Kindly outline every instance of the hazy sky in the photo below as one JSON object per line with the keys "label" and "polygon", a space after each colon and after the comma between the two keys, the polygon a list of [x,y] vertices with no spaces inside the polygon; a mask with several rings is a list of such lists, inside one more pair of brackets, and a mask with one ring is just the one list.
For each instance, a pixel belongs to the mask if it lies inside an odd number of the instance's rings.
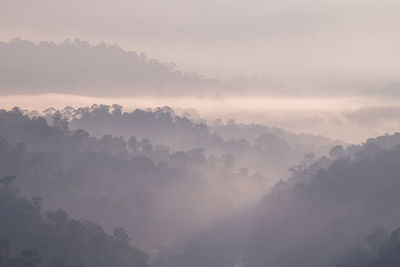
{"label": "hazy sky", "polygon": [[80,38],[94,43],[102,41],[120,44],[124,49],[145,52],[152,57],[165,61],[175,62],[183,69],[203,73],[209,76],[223,78],[235,75],[262,76],[291,85],[307,84],[311,83],[315,86],[343,86],[343,83],[352,84],[390,83],[398,82],[400,71],[400,33],[397,28],[400,23],[400,0],[249,0],[245,1],[229,0],[164,0],[160,1],[116,0],[111,1],[99,0],[0,0],[0,38],[4,41],[17,36],[36,41],[46,40],[61,41],[67,38]]}

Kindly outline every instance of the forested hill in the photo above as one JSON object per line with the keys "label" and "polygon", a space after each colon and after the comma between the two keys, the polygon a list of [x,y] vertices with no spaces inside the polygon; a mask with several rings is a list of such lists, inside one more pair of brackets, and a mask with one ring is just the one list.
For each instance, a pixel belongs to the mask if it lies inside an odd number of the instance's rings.
{"label": "forested hill", "polygon": [[107,45],[103,43],[91,46],[88,42],[77,39],[73,41],[68,40],[58,44],[51,42],[44,42],[36,43],[16,38],[8,42],[0,42],[0,68],[1,72],[0,81],[1,94],[13,94],[17,88],[19,94],[58,93],[99,96],[168,95],[216,95],[222,88],[229,89],[216,79],[208,79],[198,74],[178,71],[174,63],[162,63],[154,59],[147,58],[145,54],[125,51],[116,45]]}
{"label": "forested hill", "polygon": [[[344,147],[326,138],[292,134],[275,128],[237,124],[233,122],[212,125],[175,114],[170,108],[124,112],[121,107],[95,106],[90,108],[55,110],[48,110],[43,114],[17,109],[0,111],[0,177],[15,176],[14,185],[19,187],[23,199],[14,193],[6,195],[14,203],[20,203],[29,214],[38,217],[38,225],[58,225],[60,219],[68,238],[69,225],[80,225],[85,232],[99,231],[109,246],[115,245],[116,239],[132,237],[131,243],[149,253],[153,266],[192,267],[204,263],[211,267],[230,267],[235,264],[251,267],[274,266],[295,267],[299,265],[311,267],[335,267],[340,266],[375,267],[384,262],[395,262],[400,217],[397,211],[400,192],[399,172],[400,152],[397,134],[368,139],[365,143]],[[18,262],[30,260],[49,264],[53,261],[67,261],[54,251],[56,257],[50,258],[39,244],[12,240],[14,234],[2,243],[3,255],[7,254],[7,260]],[[110,134],[100,135],[104,128],[95,135],[90,133],[102,121],[112,131],[124,131],[124,137]],[[97,260],[90,255],[75,255],[76,260],[65,264],[75,264]],[[291,175],[276,183],[269,177],[285,169]],[[100,258],[104,262],[127,258],[124,251],[116,250],[111,258]],[[15,192],[13,185],[2,179],[4,192]],[[28,200],[38,195],[44,198],[43,207],[56,212],[42,212],[38,198]],[[106,234],[87,220],[98,222],[108,234],[119,228],[113,235]],[[37,240],[47,240],[47,232],[43,230]],[[144,255],[138,250],[130,247],[129,251],[135,255]],[[372,235],[374,247],[363,239]],[[91,240],[92,236],[83,233],[80,237]],[[103,257],[109,257],[94,246]],[[5,216],[17,216],[4,211]],[[14,220],[24,222],[24,216]],[[4,225],[4,235],[10,231]],[[312,146],[312,140],[321,145]],[[150,135],[158,144],[145,136]]]}
{"label": "forested hill", "polygon": [[[400,225],[400,215],[398,211],[398,204],[400,200],[400,171],[398,167],[400,160],[400,149],[397,134],[390,136],[372,138],[363,144],[350,146],[346,149],[340,146],[334,147],[331,151],[329,158],[325,157],[316,160],[307,167],[297,166],[295,174],[291,179],[278,183],[264,199],[258,225],[254,231],[247,249],[246,260],[248,266],[256,267],[263,266],[311,266],[358,266],[366,267],[385,266],[398,266],[399,262],[398,252],[399,244],[397,229]],[[374,229],[383,228],[387,230],[374,233]],[[393,234],[389,237],[391,230]]]}
{"label": "forested hill", "polygon": [[290,173],[286,169],[303,159],[304,155],[311,152],[318,156],[327,155],[332,146],[343,143],[337,140],[332,140],[325,137],[308,134],[295,134],[278,128],[252,124],[239,124],[231,120],[225,123],[220,120],[212,123],[199,119],[193,119],[190,113],[178,114],[169,107],[142,110],[126,111],[119,105],[92,105],[94,106],[77,108],[67,107],[61,110],[57,110],[49,108],[42,113],[34,112],[27,112],[31,117],[40,116],[46,117],[49,123],[53,123],[55,117],[59,117],[57,124],[63,123],[67,124],[71,130],[83,129],[100,138],[105,135],[122,136],[127,140],[133,136],[139,142],[143,141],[155,145],[161,145],[173,151],[183,151],[202,148],[206,154],[214,154],[221,156],[228,154],[232,155],[238,166],[244,166],[267,177],[273,182],[280,178],[285,177]]}
{"label": "forested hill", "polygon": [[[0,177],[14,175],[18,177],[15,182],[25,196],[42,196],[45,200],[44,205],[46,209],[62,208],[73,217],[87,219],[98,222],[109,232],[118,227],[124,227],[133,238],[133,244],[145,249],[153,257],[179,247],[204,231],[209,232],[228,218],[234,218],[250,207],[254,207],[273,182],[273,174],[287,171],[295,162],[314,157],[312,151],[318,152],[318,148],[305,145],[292,146],[278,136],[271,133],[266,133],[252,141],[221,138],[210,130],[209,125],[175,114],[171,109],[137,110],[131,113],[122,111],[120,107],[95,106],[76,110],[66,109],[62,111],[49,110],[44,114],[25,112],[18,108],[0,111]],[[124,131],[124,136],[89,134],[100,123],[112,132]],[[218,239],[228,237],[231,233],[218,231],[212,235]],[[252,223],[245,219],[246,225],[239,227],[245,232],[236,234],[243,236]],[[220,252],[229,255],[233,253],[220,246]],[[167,146],[173,142],[178,145],[173,148]],[[219,245],[223,246],[226,241],[220,241]],[[159,145],[149,138],[157,139]],[[242,242],[234,248],[243,247]]]}
{"label": "forested hill", "polygon": [[31,199],[19,196],[18,189],[14,184],[15,177],[9,176],[0,179],[0,267],[107,267],[111,266],[120,267],[147,267],[148,258],[145,253],[130,245],[131,237],[121,228],[116,228],[112,235],[105,233],[101,226],[90,221],[71,219],[66,212],[60,209],[53,211],[43,211],[41,204],[42,200],[39,196]]}
{"label": "forested hill", "polygon": [[135,244],[155,254],[167,244],[182,241],[202,228],[215,223],[245,206],[256,201],[269,188],[265,177],[241,165],[236,165],[233,156],[228,154],[220,155],[205,153],[203,148],[174,151],[164,146],[154,145],[147,139],[137,140],[134,136],[128,139],[108,135],[98,138],[83,130],[70,130],[64,120],[55,117],[54,125],[49,125],[45,119],[40,117],[29,118],[18,109],[0,112],[0,176],[14,175],[18,177],[16,183],[25,195],[40,195],[46,199],[45,206],[52,209],[63,208],[73,217],[90,219],[100,223],[107,231],[111,231],[116,227],[123,226],[134,238]]}

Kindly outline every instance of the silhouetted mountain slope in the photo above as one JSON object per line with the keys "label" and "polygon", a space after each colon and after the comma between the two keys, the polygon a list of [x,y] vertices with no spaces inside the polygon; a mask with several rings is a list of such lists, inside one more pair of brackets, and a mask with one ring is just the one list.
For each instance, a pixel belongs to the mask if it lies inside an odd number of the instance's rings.
{"label": "silhouetted mountain slope", "polygon": [[[0,180],[0,266],[9,267],[69,267],[77,266],[98,267],[107,267],[111,266],[120,267],[147,267],[147,255],[129,244],[131,239],[122,228],[116,228],[113,235],[106,234],[101,226],[86,220],[80,220],[70,219],[67,213],[59,209],[55,211],[42,211],[41,200],[38,196],[31,200],[18,195],[17,189],[13,184],[14,177],[5,177]],[[17,255],[21,252],[21,256]]]}
{"label": "silhouetted mountain slope", "polygon": [[400,160],[400,148],[392,142],[390,151],[368,141],[364,145],[350,147],[342,153],[335,147],[330,156],[336,159],[323,158],[303,169],[299,168],[297,173],[286,182],[279,182],[265,198],[258,225],[252,236],[246,255],[247,266],[280,266],[284,267],[299,266],[335,266],[342,260],[345,254],[362,244],[364,236],[378,226],[382,226],[388,229],[394,229],[400,225],[400,215],[398,211],[398,204],[400,200],[400,171],[398,167]]}
{"label": "silhouetted mountain slope", "polygon": [[390,233],[382,227],[378,227],[372,232],[365,236],[364,243],[358,248],[344,256],[342,262],[337,266],[340,267],[391,267],[400,266],[400,227]]}
{"label": "silhouetted mountain slope", "polygon": [[222,87],[227,90],[234,90],[233,87],[224,86],[218,79],[208,79],[195,73],[181,73],[174,64],[165,64],[153,59],[149,59],[143,54],[125,51],[116,45],[107,45],[103,43],[96,45],[91,45],[87,42],[76,39],[72,41],[67,40],[63,43],[45,42],[36,43],[26,40],[14,39],[9,42],[0,42],[0,73],[0,86],[2,94],[14,94],[18,88],[18,94],[32,94],[53,92],[71,94],[104,96],[133,95],[216,95]]}
{"label": "silhouetted mountain slope", "polygon": [[101,223],[107,231],[121,225],[134,237],[136,244],[153,252],[172,242],[178,242],[188,235],[229,215],[249,203],[256,201],[268,189],[264,179],[261,175],[251,175],[234,165],[232,156],[227,155],[220,157],[213,155],[206,155],[202,149],[172,152],[167,147],[152,145],[147,139],[137,140],[134,136],[127,141],[122,138],[109,135],[98,138],[91,136],[84,130],[70,131],[65,121],[60,117],[55,117],[54,126],[49,126],[44,118],[30,118],[22,114],[19,109],[8,112],[0,111],[0,152],[0,176],[15,175],[19,177],[17,182],[24,194],[31,195],[40,195],[46,198],[46,206],[50,208],[62,208],[72,215],[81,218],[87,218]]}

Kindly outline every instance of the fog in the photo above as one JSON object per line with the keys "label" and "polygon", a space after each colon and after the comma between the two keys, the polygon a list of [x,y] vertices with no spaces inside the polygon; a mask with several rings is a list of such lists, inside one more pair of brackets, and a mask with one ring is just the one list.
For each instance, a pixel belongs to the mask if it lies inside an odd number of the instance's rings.
{"label": "fog", "polygon": [[153,108],[167,104],[172,107],[179,113],[189,113],[194,119],[205,119],[210,123],[219,118],[225,120],[234,119],[238,122],[247,123],[253,122],[287,129],[297,133],[308,133],[327,136],[333,139],[339,139],[346,142],[355,143],[361,142],[370,137],[397,132],[399,128],[399,115],[400,102],[397,98],[381,97],[329,97],[324,98],[300,97],[295,98],[291,97],[225,97],[221,98],[195,97],[159,97],[143,96],[119,98],[115,97],[92,97],[73,95],[47,94],[39,95],[11,95],[0,97],[1,106],[9,109],[16,106],[26,109],[31,109],[42,111],[49,107],[61,109],[67,106],[77,107],[90,105],[96,103],[112,104],[118,103],[124,106],[124,110],[130,111],[136,108]]}
{"label": "fog", "polygon": [[46,41],[36,42],[16,38],[9,41],[0,43],[0,55],[3,59],[0,63],[1,74],[0,79],[0,102],[3,107],[10,108],[14,106],[41,111],[51,106],[61,108],[68,106],[85,106],[96,103],[112,104],[117,103],[129,110],[167,105],[180,112],[189,112],[210,122],[217,119],[234,119],[239,122],[248,123],[252,122],[284,128],[299,133],[303,132],[322,135],[348,142],[360,142],[368,137],[396,132],[399,126],[397,112],[399,105],[397,79],[386,79],[382,82],[368,81],[372,76],[368,74],[350,77],[350,73],[346,71],[344,76],[333,78],[332,82],[317,75],[313,79],[314,86],[308,86],[299,81],[294,85],[260,77],[247,78],[243,76],[233,76],[229,78],[209,78],[200,73],[186,72],[173,63],[166,63],[137,52],[122,49],[117,45],[103,43],[93,44],[78,39],[65,41],[58,43]]}
{"label": "fog", "polygon": [[[32,261],[55,264],[83,264],[89,266],[126,266],[250,266],[340,266],[344,264],[379,264],[386,261],[397,247],[397,235],[400,218],[396,212],[398,199],[398,162],[400,138],[398,134],[370,138],[360,144],[351,145],[319,135],[296,134],[280,128],[259,124],[217,120],[211,123],[188,112],[178,112],[168,107],[127,110],[122,105],[101,105],[74,107],[68,106],[61,109],[49,108],[41,112],[16,108],[0,110],[0,156],[1,214],[18,224],[10,224],[7,219],[0,225],[4,254],[1,259],[7,264]],[[108,243],[107,248],[76,238],[78,228],[81,237],[100,238]],[[109,258],[81,252],[88,249],[101,254],[115,251]],[[24,232],[34,231],[34,237]]]}
{"label": "fog", "polygon": [[344,0],[328,1],[306,0],[258,0],[244,1],[210,0],[130,1],[0,0],[0,267],[342,267],[400,267],[400,216],[397,208],[400,198],[400,57],[399,48],[400,2],[393,0]]}

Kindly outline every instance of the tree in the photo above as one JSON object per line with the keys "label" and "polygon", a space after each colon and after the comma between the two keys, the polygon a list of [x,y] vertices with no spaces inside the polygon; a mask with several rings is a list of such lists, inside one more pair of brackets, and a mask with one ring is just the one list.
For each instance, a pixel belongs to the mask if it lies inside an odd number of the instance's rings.
{"label": "tree", "polygon": [[124,244],[130,244],[128,243],[132,240],[128,233],[121,227],[117,227],[119,228],[114,229],[113,236],[114,240],[119,243]]}
{"label": "tree", "polygon": [[342,158],[346,156],[346,152],[342,145],[336,145],[330,150],[329,154],[332,159],[337,160]]}

